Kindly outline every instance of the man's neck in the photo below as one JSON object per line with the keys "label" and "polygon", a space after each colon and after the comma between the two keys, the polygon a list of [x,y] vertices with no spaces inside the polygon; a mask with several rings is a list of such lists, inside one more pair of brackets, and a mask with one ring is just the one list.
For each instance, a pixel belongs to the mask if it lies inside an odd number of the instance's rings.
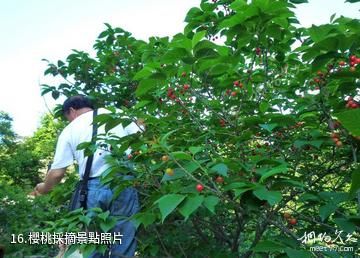
{"label": "man's neck", "polygon": [[93,109],[86,107],[84,108],[83,108],[76,110],[76,115],[77,115],[75,119],[74,120],[78,117],[81,116],[81,115],[91,111],[93,111]]}

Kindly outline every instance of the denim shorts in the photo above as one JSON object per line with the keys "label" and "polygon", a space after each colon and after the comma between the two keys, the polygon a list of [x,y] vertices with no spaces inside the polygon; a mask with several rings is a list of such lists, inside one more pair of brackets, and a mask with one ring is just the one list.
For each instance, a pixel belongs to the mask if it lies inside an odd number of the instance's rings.
{"label": "denim shorts", "polygon": [[[88,187],[87,208],[99,207],[104,211],[110,211],[110,215],[121,217],[130,217],[140,210],[137,190],[132,187],[125,188],[116,199],[113,200],[113,191],[107,186],[102,185],[99,178],[95,178],[88,181]],[[136,238],[135,240],[136,228],[132,222],[119,218],[114,228],[108,232],[114,233],[114,232],[122,234],[121,240],[121,244],[117,244],[111,245],[108,251],[105,255],[96,252],[89,256],[92,258],[109,257],[134,257],[136,246]]]}

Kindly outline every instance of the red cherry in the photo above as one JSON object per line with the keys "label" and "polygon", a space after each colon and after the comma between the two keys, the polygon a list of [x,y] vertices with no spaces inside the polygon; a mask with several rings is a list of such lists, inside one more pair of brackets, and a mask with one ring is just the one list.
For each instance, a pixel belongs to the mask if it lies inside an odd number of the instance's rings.
{"label": "red cherry", "polygon": [[340,141],[339,138],[332,138],[332,140],[333,140],[335,144]]}
{"label": "red cherry", "polygon": [[223,177],[219,176],[218,176],[215,181],[218,183],[223,183],[224,181]]}
{"label": "red cherry", "polygon": [[335,120],[333,127],[334,125],[334,129],[336,129],[340,126],[340,122],[336,121]]}
{"label": "red cherry", "polygon": [[340,61],[339,64],[340,66],[344,66],[345,64],[345,62],[344,61]]}
{"label": "red cherry", "polygon": [[294,225],[298,224],[297,223],[297,220],[294,218],[290,219],[289,220],[289,224]]}
{"label": "red cherry", "polygon": [[204,186],[200,184],[197,184],[196,189],[198,192],[202,192],[204,188]]}
{"label": "red cherry", "polygon": [[350,56],[350,61],[354,62],[354,60],[355,62],[357,57],[355,55],[351,55],[353,56]]}
{"label": "red cherry", "polygon": [[332,133],[331,136],[333,138],[339,138],[339,135],[336,133]]}
{"label": "red cherry", "polygon": [[341,141],[336,141],[336,143],[335,143],[337,147],[341,147],[343,145]]}
{"label": "red cherry", "polygon": [[314,78],[314,82],[316,83],[320,83],[321,80],[318,78]]}
{"label": "red cherry", "polygon": [[221,119],[219,120],[220,126],[224,127],[225,125],[225,120]]}
{"label": "red cherry", "polygon": [[129,160],[130,159],[133,157],[132,154],[130,154],[127,156]]}
{"label": "red cherry", "polygon": [[260,55],[261,53],[261,48],[257,47],[255,51],[257,55]]}
{"label": "red cherry", "polygon": [[238,92],[233,91],[232,93],[231,91],[231,96],[235,97],[237,93]]}
{"label": "red cherry", "polygon": [[356,103],[352,103],[350,107],[354,109],[358,107],[358,104]]}
{"label": "red cherry", "polygon": [[317,70],[317,75],[321,77],[324,75],[320,70],[318,72]]}
{"label": "red cherry", "polygon": [[183,88],[184,90],[188,90],[190,87],[190,85],[186,84],[184,84]]}
{"label": "red cherry", "polygon": [[356,70],[357,69],[353,66],[352,65],[349,69],[350,72],[355,72]]}
{"label": "red cherry", "polygon": [[234,83],[234,87],[235,85],[237,88],[237,85],[238,87],[240,82],[237,80],[238,81],[234,81],[233,85]]}
{"label": "red cherry", "polygon": [[355,64],[360,64],[360,58],[356,58],[355,62],[357,63]]}
{"label": "red cherry", "polygon": [[351,61],[350,64],[351,67],[355,66],[356,62],[355,61]]}
{"label": "red cherry", "polygon": [[286,212],[283,214],[283,217],[286,219],[290,219],[291,218],[291,214]]}
{"label": "red cherry", "polygon": [[186,72],[184,72],[186,71],[182,72],[181,77],[185,77],[186,76]]}

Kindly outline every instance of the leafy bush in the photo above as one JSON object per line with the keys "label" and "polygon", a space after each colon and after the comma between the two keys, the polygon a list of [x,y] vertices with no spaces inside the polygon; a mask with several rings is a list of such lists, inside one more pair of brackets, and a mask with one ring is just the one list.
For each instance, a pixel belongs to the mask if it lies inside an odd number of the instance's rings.
{"label": "leafy bush", "polygon": [[[100,34],[95,44],[96,57],[82,51],[75,51],[64,61],[50,64],[45,73],[62,77],[67,80],[58,86],[44,85],[43,94],[51,93],[55,100],[60,95],[87,94],[97,101],[98,106],[108,106],[111,113],[98,116],[97,122],[108,130],[120,123],[125,126],[139,117],[145,121],[147,131],[119,139],[107,139],[113,150],[112,168],[104,177],[118,191],[123,187],[113,182],[117,172],[127,170],[122,161],[122,152],[130,146],[134,151],[128,158],[134,162],[135,180],[127,183],[139,186],[142,197],[142,212],[133,218],[140,228],[139,251],[141,256],[248,257],[312,257],[315,253],[310,250],[310,246],[346,246],[354,248],[352,253],[328,251],[321,251],[322,255],[332,257],[351,257],[359,247],[359,187],[359,142],[360,130],[359,88],[360,20],[341,17],[335,18],[328,24],[306,28],[300,28],[293,12],[294,5],[305,1],[271,1],[267,0],[241,1],[226,0],[209,2],[203,0],[199,7],[190,8],[185,20],[187,24],[183,32],[169,38],[151,37],[147,43],[133,38],[130,33],[106,24],[107,29]],[[300,238],[313,230],[316,235],[327,233],[333,241],[324,241],[301,243]],[[341,230],[345,243],[334,239]],[[125,113],[118,113],[114,107],[121,108]]]}

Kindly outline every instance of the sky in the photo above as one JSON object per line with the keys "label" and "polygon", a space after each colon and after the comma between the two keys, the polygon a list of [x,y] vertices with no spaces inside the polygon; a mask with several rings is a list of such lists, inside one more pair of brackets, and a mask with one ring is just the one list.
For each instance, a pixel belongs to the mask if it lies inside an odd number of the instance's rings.
{"label": "sky", "polygon": [[[13,120],[13,129],[19,136],[30,136],[38,126],[42,115],[47,112],[47,106],[51,108],[56,104],[50,97],[42,98],[40,92],[40,84],[50,81],[43,74],[46,68],[46,63],[40,60],[44,58],[52,62],[63,60],[71,53],[72,49],[91,51],[96,38],[105,28],[104,23],[108,23],[115,27],[120,27],[132,33],[136,38],[146,40],[151,36],[172,36],[182,31],[185,25],[183,21],[187,12],[191,7],[199,6],[201,0],[133,0],[129,1],[121,0],[53,0],[49,1],[39,0],[0,0],[0,110],[9,113]],[[295,12],[302,25],[307,27],[313,25],[328,23],[332,14],[342,15],[350,17],[359,18],[360,3],[354,4],[344,3],[345,0],[309,0],[310,3],[299,5]],[[61,100],[56,103],[61,104]]]}

